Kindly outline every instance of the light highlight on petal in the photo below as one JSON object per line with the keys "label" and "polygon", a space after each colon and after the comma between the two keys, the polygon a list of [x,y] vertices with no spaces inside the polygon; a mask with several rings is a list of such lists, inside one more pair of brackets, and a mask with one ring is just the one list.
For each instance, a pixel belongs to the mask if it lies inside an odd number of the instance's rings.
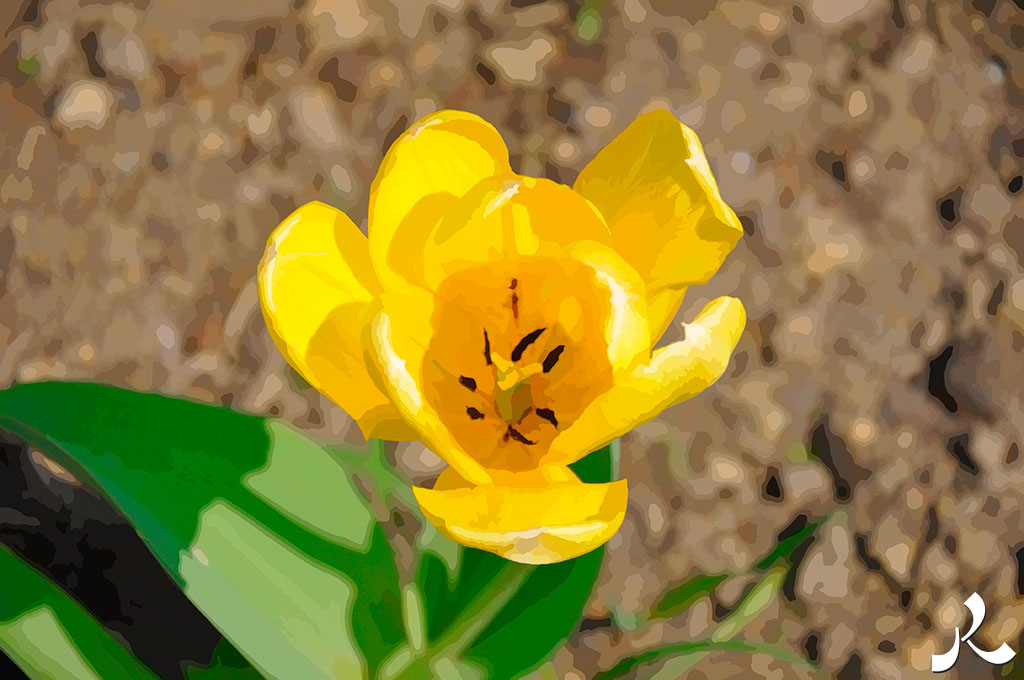
{"label": "light highlight on petal", "polygon": [[608,358],[616,373],[630,369],[638,360],[645,358],[652,341],[648,326],[645,284],[635,270],[612,249],[592,241],[581,241],[570,246],[568,250],[570,257],[590,267],[598,284],[606,293],[609,305],[605,330]]}

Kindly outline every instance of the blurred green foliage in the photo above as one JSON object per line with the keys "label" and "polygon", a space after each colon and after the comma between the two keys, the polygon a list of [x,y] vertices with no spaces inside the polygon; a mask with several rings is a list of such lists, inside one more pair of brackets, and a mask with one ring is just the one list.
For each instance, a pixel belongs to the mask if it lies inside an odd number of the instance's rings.
{"label": "blurred green foliage", "polygon": [[18,58],[17,68],[20,73],[31,76],[39,75],[41,72],[41,62],[34,56],[30,56],[26,57]]}

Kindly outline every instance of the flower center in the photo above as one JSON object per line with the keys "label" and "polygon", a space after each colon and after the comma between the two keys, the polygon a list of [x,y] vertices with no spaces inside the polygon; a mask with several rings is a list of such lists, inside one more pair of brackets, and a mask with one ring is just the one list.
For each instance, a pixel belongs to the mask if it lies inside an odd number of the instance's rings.
{"label": "flower center", "polygon": [[[566,346],[559,345],[546,354],[542,362],[538,361],[519,366],[525,351],[538,340],[547,329],[539,328],[523,336],[512,350],[508,359],[491,350],[489,334],[484,330],[484,356],[487,366],[491,367],[494,380],[493,405],[495,416],[506,425],[503,441],[511,439],[523,444],[532,445],[537,443],[524,435],[518,428],[532,412],[557,429],[558,423],[552,408],[536,407],[531,382],[537,376],[551,372]],[[475,379],[460,375],[459,383],[475,392],[477,387]],[[487,415],[474,407],[467,407],[467,413],[472,420],[485,419]]]}
{"label": "flower center", "polygon": [[[543,361],[522,364],[523,353],[540,338],[547,329],[539,328],[523,336],[511,351],[508,359],[492,349],[488,332],[484,329],[484,358],[493,378],[493,390],[491,402],[493,417],[502,422],[505,428],[502,438],[505,442],[511,440],[531,446],[537,443],[522,433],[520,427],[525,419],[533,413],[551,425],[557,428],[557,421],[552,408],[536,407],[532,383],[536,377],[549,372],[555,365],[564,350],[563,344],[548,352]],[[474,406],[466,406],[466,412],[471,420],[482,420],[488,418],[488,414]],[[459,379],[460,384],[475,393],[477,389],[477,380],[463,374]]]}
{"label": "flower center", "polygon": [[533,407],[531,391],[528,380],[536,371],[527,370],[537,368],[536,363],[530,366],[522,368],[511,365],[507,370],[497,369],[496,374],[496,388],[494,396],[494,402],[496,410],[500,418],[509,424],[518,423],[524,418]]}
{"label": "flower center", "polygon": [[473,269],[452,277],[437,294],[444,304],[439,306],[435,320],[437,331],[428,350],[431,359],[424,377],[428,397],[462,446],[486,466],[514,470],[531,468],[560,430],[569,425],[594,395],[609,386],[611,376],[604,349],[602,301],[593,297],[590,276],[570,263],[542,260],[519,261],[502,272],[497,267]]}

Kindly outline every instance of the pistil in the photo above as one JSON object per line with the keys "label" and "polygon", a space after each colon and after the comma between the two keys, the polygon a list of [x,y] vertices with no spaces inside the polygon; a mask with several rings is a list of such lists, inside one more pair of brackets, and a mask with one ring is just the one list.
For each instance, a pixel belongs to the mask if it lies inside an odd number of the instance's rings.
{"label": "pistil", "polygon": [[[548,328],[538,328],[524,335],[515,346],[507,359],[492,349],[488,332],[484,329],[484,359],[494,372],[494,388],[493,399],[494,409],[499,419],[505,423],[506,430],[503,436],[504,441],[512,440],[529,446],[537,443],[525,436],[517,427],[532,413],[556,428],[559,422],[552,409],[535,407],[530,380],[535,376],[550,373],[565,349],[565,345],[558,345],[545,354],[543,360],[525,365],[518,365],[525,353],[545,332]],[[469,376],[461,375],[458,379],[460,384],[471,392],[477,392],[477,381]],[[476,407],[467,407],[466,412],[471,420],[479,420],[488,417]],[[512,306],[514,313],[518,311],[517,281],[513,279],[510,288],[513,292]]]}
{"label": "pistil", "polygon": [[521,418],[533,407],[531,389],[529,381],[531,377],[541,372],[543,368],[538,364],[532,364],[524,367],[520,367],[505,361],[495,355],[496,376],[494,400],[496,409],[501,419],[510,424],[520,422]]}

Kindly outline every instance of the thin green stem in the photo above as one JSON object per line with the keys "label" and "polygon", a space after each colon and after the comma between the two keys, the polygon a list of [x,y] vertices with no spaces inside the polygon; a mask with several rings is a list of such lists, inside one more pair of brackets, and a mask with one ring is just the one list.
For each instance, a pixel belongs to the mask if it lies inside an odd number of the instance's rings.
{"label": "thin green stem", "polygon": [[475,601],[458,616],[449,628],[437,641],[435,645],[438,649],[437,656],[452,656],[461,654],[508,603],[534,569],[532,566],[512,562],[508,562],[495,577],[489,586],[493,594],[490,598],[482,598]]}
{"label": "thin green stem", "polygon": [[705,640],[677,644],[653,650],[622,660],[612,668],[597,675],[600,680],[610,680],[624,676],[638,667],[660,662],[662,666],[649,676],[649,680],[673,680],[681,677],[696,664],[713,652],[722,651],[757,653],[768,653],[781,660],[797,665],[810,666],[806,661],[787,650],[759,644],[731,640],[775,601],[780,591],[789,567],[786,563],[768,570],[740,602],[731,614],[716,627]]}
{"label": "thin green stem", "polygon": [[611,475],[612,480],[618,475],[621,462],[621,442],[620,438],[614,438],[608,445],[612,470]]}
{"label": "thin green stem", "polygon": [[[719,624],[709,637],[709,642],[719,644],[729,641],[747,626],[775,600],[782,587],[788,569],[788,565],[770,569],[740,603],[732,614]],[[683,673],[689,670],[700,661],[707,657],[710,652],[705,651],[686,655],[680,658],[671,659],[657,672],[649,680],[668,680],[681,677]]]}
{"label": "thin green stem", "polygon": [[678,675],[689,668],[681,665],[671,665],[674,660],[695,658],[702,659],[708,655],[729,653],[750,655],[762,654],[795,667],[804,668],[813,676],[818,676],[818,671],[807,660],[788,649],[768,644],[737,641],[727,641],[717,642],[709,640],[673,645],[646,656],[635,657],[627,663],[618,665],[610,674],[597,675],[598,679],[622,677],[647,662],[652,662],[663,656],[668,659],[664,667],[653,675],[647,676],[647,680],[677,679],[684,676]]}
{"label": "thin green stem", "polygon": [[387,672],[382,668],[382,675],[397,680],[416,680],[427,677],[433,677],[433,666],[439,659],[458,659],[477,637],[495,618],[516,593],[533,570],[531,566],[508,562],[489,584],[490,597],[476,599],[454,620],[445,633],[421,653],[404,649],[394,655],[407,661],[403,668],[390,667]]}

